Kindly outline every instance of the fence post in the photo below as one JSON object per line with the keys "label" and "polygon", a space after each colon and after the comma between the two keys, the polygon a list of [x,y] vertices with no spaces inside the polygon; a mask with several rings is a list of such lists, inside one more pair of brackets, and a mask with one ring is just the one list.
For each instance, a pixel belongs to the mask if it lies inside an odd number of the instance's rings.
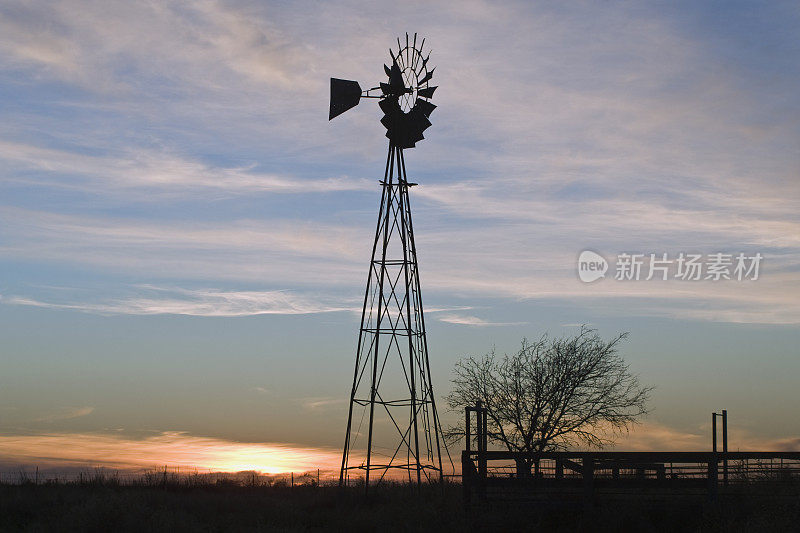
{"label": "fence post", "polygon": [[583,460],[584,494],[585,502],[585,506],[587,510],[592,508],[594,497],[594,458],[584,457]]}
{"label": "fence post", "polygon": [[481,482],[485,481],[487,474],[487,461],[485,456],[487,443],[486,434],[486,410],[483,406],[482,402],[479,400],[476,404],[477,432],[478,442],[478,460],[479,474],[481,478]]}
{"label": "fence post", "polygon": [[[488,449],[488,408],[484,407],[483,410],[483,420],[482,418],[483,424],[482,430],[483,440],[483,452],[486,453]],[[484,459],[484,470],[486,470],[486,459]]]}
{"label": "fence post", "polygon": [[470,412],[471,408],[467,405],[465,408],[465,422],[466,444],[465,449],[468,453],[470,450],[471,442],[470,418]]}
{"label": "fence post", "polygon": [[716,421],[717,413],[713,411],[712,416],[712,450],[715,454],[717,451],[717,432]]}
{"label": "fence post", "polygon": [[470,452],[469,449],[462,451],[462,485],[464,504],[466,509],[469,510],[471,503],[472,481]]}
{"label": "fence post", "polygon": [[718,457],[716,453],[712,453],[708,463],[708,497],[711,502],[716,501],[717,496],[718,472]]}
{"label": "fence post", "polygon": [[727,410],[723,409],[722,411],[723,451],[723,483],[726,487],[728,484],[728,459],[727,454],[728,450],[727,435]]}

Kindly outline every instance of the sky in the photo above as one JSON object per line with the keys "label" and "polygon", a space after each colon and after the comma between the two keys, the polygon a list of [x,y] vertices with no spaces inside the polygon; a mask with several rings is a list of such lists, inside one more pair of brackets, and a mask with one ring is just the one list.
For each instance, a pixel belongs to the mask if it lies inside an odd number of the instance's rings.
{"label": "sky", "polygon": [[[396,37],[416,31],[432,51],[436,108],[424,141],[406,152],[418,249],[433,383],[445,423],[460,415],[443,411],[454,365],[463,356],[517,350],[523,337],[571,335],[586,323],[605,338],[630,332],[620,352],[643,383],[655,386],[648,417],[617,445],[622,449],[708,449],[711,411],[729,410],[730,449],[800,449],[800,386],[800,38],[800,8],[794,2],[402,2],[52,2],[7,0],[0,7],[0,467],[39,464],[177,465],[267,472],[335,467],[343,443],[359,319],[387,145],[379,108],[370,100],[328,122],[329,77],[357,80],[366,88],[378,84]],[[675,260],[680,254],[761,256],[758,274],[740,279],[645,279],[651,253]],[[606,276],[588,284],[578,277],[578,255],[589,249],[609,262]],[[620,253],[644,255],[642,279],[615,279]]]}

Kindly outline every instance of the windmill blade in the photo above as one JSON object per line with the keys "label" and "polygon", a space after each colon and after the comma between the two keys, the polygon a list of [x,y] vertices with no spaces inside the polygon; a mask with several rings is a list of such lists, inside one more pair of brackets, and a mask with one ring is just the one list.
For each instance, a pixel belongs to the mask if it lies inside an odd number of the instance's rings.
{"label": "windmill blade", "polygon": [[425,100],[418,98],[415,103],[415,109],[419,109],[420,112],[426,117],[430,117],[430,115],[437,106]]}
{"label": "windmill blade", "polygon": [[432,86],[434,87],[428,87],[423,89],[419,89],[417,92],[418,95],[424,98],[432,98],[434,92],[437,88],[437,86]]}
{"label": "windmill blade", "polygon": [[420,85],[430,80],[432,77],[435,70],[435,66],[434,68],[427,72],[427,73],[423,78],[423,79],[418,82]]}
{"label": "windmill blade", "polygon": [[[419,49],[418,50],[419,54],[415,54],[414,65],[413,63],[412,68],[416,71],[418,65],[420,61],[424,61],[422,56],[422,52],[424,49],[425,38],[423,38]],[[422,63],[424,67],[424,62]]]}
{"label": "windmill blade", "polygon": [[403,48],[400,41],[398,36],[397,40],[398,48],[398,56],[397,56],[399,61],[404,64],[403,56],[402,52]]}
{"label": "windmill blade", "polygon": [[403,80],[402,73],[396,61],[395,61],[392,66],[390,70],[389,81],[389,85],[394,89],[401,91],[406,87]]}
{"label": "windmill blade", "polygon": [[412,130],[421,132],[423,131],[432,125],[427,116],[420,111],[414,110],[408,114],[409,119],[409,125]]}
{"label": "windmill blade", "polygon": [[389,77],[391,76],[391,72],[389,67],[388,66],[384,64],[384,69],[387,76]]}
{"label": "windmill blade", "polygon": [[394,117],[402,113],[402,111],[397,100],[395,99],[383,99],[379,101],[379,106],[386,116]]}

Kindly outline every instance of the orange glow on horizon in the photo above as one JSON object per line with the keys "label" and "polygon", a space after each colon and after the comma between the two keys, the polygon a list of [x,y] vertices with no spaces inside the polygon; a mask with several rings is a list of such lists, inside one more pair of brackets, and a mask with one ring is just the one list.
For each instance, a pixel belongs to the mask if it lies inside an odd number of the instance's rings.
{"label": "orange glow on horizon", "polygon": [[166,465],[188,470],[228,472],[254,471],[265,474],[312,471],[318,469],[325,471],[338,471],[341,460],[341,451],[331,448],[299,446],[279,443],[244,443],[208,437],[193,436],[183,432],[164,432],[147,438],[138,439],[106,434],[69,434],[65,433],[33,435],[0,436],[0,461],[21,464],[33,464],[52,467],[107,467],[123,469],[147,469]]}

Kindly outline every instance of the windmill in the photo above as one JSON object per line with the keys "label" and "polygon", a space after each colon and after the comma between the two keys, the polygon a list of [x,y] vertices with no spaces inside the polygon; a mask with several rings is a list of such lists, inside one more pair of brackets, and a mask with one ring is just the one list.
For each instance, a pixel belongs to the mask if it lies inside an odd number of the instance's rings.
{"label": "windmill", "polygon": [[411,484],[442,480],[441,428],[436,409],[430,370],[418,266],[409,199],[409,188],[417,184],[408,182],[404,159],[404,150],[413,147],[424,138],[423,133],[431,124],[429,118],[436,106],[430,102],[437,87],[430,85],[434,70],[423,53],[424,39],[417,47],[417,34],[410,43],[406,33],[405,46],[397,39],[398,52],[390,49],[391,65],[383,65],[388,80],[370,89],[362,90],[358,82],[332,78],[329,120],[356,106],[362,98],[376,98],[384,114],[381,123],[386,127],[389,143],[381,200],[363,304],[339,484],[346,485],[352,478],[363,474],[366,492],[386,479],[407,478]]}

